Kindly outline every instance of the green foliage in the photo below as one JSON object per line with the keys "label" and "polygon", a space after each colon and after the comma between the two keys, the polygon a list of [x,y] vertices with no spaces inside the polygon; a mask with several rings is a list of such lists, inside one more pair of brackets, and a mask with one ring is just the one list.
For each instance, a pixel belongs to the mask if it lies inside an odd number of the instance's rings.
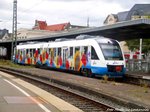
{"label": "green foliage", "polygon": [[[130,47],[129,48],[129,50],[133,51],[137,49],[139,49],[140,43],[140,39],[133,39],[135,40],[130,40],[126,41],[126,46]],[[150,52],[150,39],[143,39],[142,42],[142,52],[148,54],[146,53]]]}
{"label": "green foliage", "polygon": [[103,79],[102,83],[107,83],[108,81],[108,77],[109,76],[105,75],[102,77]]}
{"label": "green foliage", "polygon": [[23,66],[13,63],[9,60],[6,60],[0,59],[0,66],[7,66],[17,68],[32,68],[32,66]]}

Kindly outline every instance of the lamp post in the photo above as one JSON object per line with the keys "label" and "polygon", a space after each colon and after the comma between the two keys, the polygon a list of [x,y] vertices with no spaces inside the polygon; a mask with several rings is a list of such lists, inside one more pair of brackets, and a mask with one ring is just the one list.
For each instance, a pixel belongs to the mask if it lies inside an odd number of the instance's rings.
{"label": "lamp post", "polygon": [[[13,57],[14,49],[15,46],[15,53],[16,53],[17,39],[17,0],[14,0],[13,5],[13,19],[12,32],[12,40],[11,53],[11,61],[13,61]],[[15,45],[14,46],[14,41],[15,41]]]}

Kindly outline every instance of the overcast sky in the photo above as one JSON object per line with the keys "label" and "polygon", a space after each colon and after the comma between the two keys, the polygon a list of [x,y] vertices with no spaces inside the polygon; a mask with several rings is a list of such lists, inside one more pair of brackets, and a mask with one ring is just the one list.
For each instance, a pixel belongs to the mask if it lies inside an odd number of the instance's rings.
{"label": "overcast sky", "polygon": [[[73,25],[79,25],[83,26],[87,25],[87,18],[89,18],[90,26],[102,26],[105,19],[109,14],[116,14],[119,12],[126,11],[130,10],[133,6],[135,4],[149,4],[150,2],[149,0],[16,0],[19,2],[17,3],[18,9],[18,28],[32,28],[35,22],[35,20],[40,20],[47,21],[48,25],[69,22]],[[13,0],[0,0],[0,29],[4,29],[5,28],[11,31],[12,27],[12,22],[13,4]]]}

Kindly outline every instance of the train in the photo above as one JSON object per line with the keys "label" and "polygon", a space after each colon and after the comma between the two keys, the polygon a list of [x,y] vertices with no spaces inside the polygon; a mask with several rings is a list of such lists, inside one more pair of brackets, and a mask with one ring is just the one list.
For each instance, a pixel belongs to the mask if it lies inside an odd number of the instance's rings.
{"label": "train", "polygon": [[99,36],[84,35],[80,35],[73,39],[65,39],[67,38],[56,39],[55,41],[43,42],[28,42],[17,45],[15,55],[14,53],[15,58],[15,60],[14,58],[15,63],[29,65],[34,65],[47,67],[66,70],[71,71],[79,72],[89,77],[96,76],[96,75],[101,77],[106,76],[110,78],[122,78],[124,75],[126,70],[125,59],[122,51],[118,41],[113,39],[110,39],[105,37]]}

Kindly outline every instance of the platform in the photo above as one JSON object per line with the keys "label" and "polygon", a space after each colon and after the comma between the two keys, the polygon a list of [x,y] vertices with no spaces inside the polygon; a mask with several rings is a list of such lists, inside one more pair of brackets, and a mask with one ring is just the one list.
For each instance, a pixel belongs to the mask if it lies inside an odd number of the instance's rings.
{"label": "platform", "polygon": [[111,97],[120,101],[122,101],[129,105],[133,104],[144,107],[150,109],[150,100],[149,102],[150,96],[150,88],[144,87],[142,87],[125,83],[120,83],[112,81],[108,81],[107,83],[104,83],[103,80],[93,78],[89,78],[75,75],[73,75],[66,73],[49,70],[40,69],[34,68],[19,68],[19,69],[11,67],[3,67],[17,72],[21,72],[30,75],[35,76],[33,75],[38,76],[42,78],[46,78],[52,81],[59,82],[66,84],[71,84],[80,87],[87,88],[93,91],[97,91],[98,93],[107,95]]}
{"label": "platform", "polygon": [[39,88],[24,81],[13,76],[12,76],[0,71],[0,112],[81,112],[83,111],[66,102],[60,99],[45,91]]}
{"label": "platform", "polygon": [[125,83],[121,83],[113,81],[109,81],[105,82],[102,80],[95,78],[89,78],[76,75],[72,75],[68,73],[60,72],[55,71],[51,70],[38,69],[33,67],[31,68],[27,68],[23,67],[18,69],[13,67],[3,66],[4,67],[0,67],[1,70],[5,70],[1,68],[7,68],[7,70],[11,70],[15,72],[20,72],[24,74],[31,75],[36,77],[37,76],[46,79],[50,80],[53,82],[59,82],[59,84],[67,84],[69,87],[69,85],[86,89],[96,92],[98,94],[103,94],[109,96],[109,98],[115,99],[118,101],[124,102],[126,106],[127,105],[128,105],[132,107],[132,104],[135,108],[135,104],[137,106],[143,107],[147,109],[146,111],[149,111],[150,109],[150,87],[149,89],[146,85],[142,86],[139,86],[131,84]]}
{"label": "platform", "polygon": [[125,82],[130,83],[136,84],[141,86],[145,85],[143,86],[149,86],[150,88],[150,73],[133,73],[127,72],[125,76]]}

